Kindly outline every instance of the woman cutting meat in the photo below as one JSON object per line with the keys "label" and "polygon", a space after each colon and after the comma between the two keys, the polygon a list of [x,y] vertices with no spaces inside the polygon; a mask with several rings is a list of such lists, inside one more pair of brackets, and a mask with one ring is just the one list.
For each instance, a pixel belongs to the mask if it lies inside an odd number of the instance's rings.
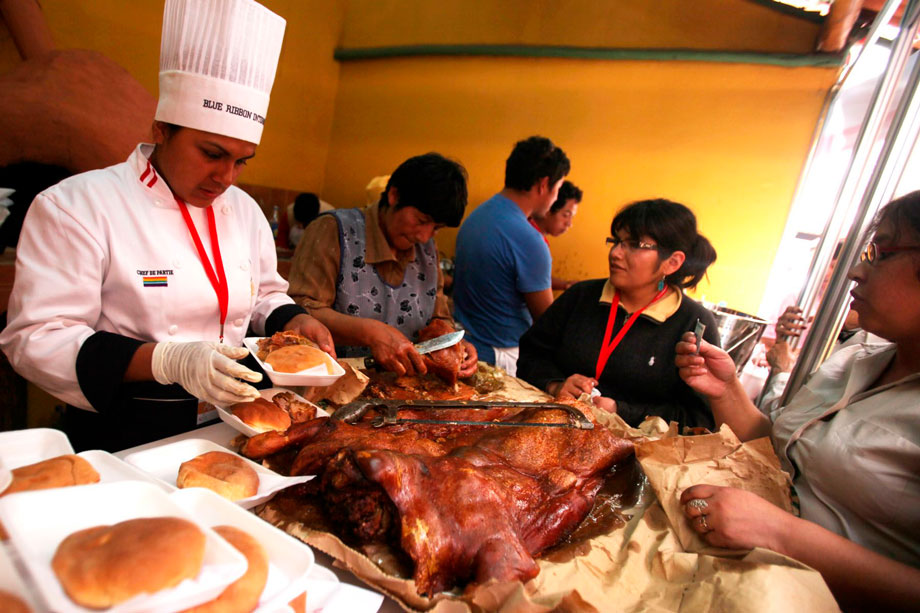
{"label": "woman cutting meat", "polygon": [[[9,302],[9,324],[0,337],[0,345],[17,372],[68,404],[63,425],[75,448],[118,449],[192,429],[196,425],[198,400],[224,405],[250,399],[259,394],[250,384],[262,376],[234,361],[248,354],[240,345],[250,326],[258,335],[291,329],[317,341],[325,350],[333,350],[328,330],[286,296],[286,284],[278,274],[270,226],[256,203],[232,184],[259,144],[285,25],[283,19],[249,0],[225,0],[209,3],[167,0],[161,51],[160,96],[153,131],[155,145],[140,144],[123,164],[74,176],[38,195],[30,208],[17,249],[16,282]],[[227,71],[244,59],[249,71]],[[210,33],[186,38],[188,30]]]}
{"label": "woman cutting meat", "polygon": [[649,414],[690,427],[712,427],[713,421],[708,405],[681,380],[673,363],[673,346],[685,331],[693,330],[698,320],[707,326],[705,338],[718,343],[714,318],[709,311],[683,294],[683,289],[695,287],[717,255],[706,238],[697,232],[695,215],[684,205],[662,199],[635,202],[617,213],[610,227],[609,278],[580,282],[565,292],[521,339],[518,376],[555,396],[565,398],[595,393],[594,404],[620,415],[629,424],[636,426]]}
{"label": "woman cutting meat", "polygon": [[748,399],[725,352],[704,342],[698,356],[691,336],[677,345],[677,362],[682,377],[693,389],[709,398],[718,425],[727,424],[744,441],[770,435],[783,466],[791,475],[800,503],[801,518],[790,514],[743,490],[701,484],[686,489],[680,497],[692,527],[714,546],[742,549],[763,547],[785,554],[819,570],[844,610],[915,610],[920,599],[920,388],[920,192],[914,192],[888,204],[876,219],[873,238],[848,276],[855,284],[851,308],[857,312],[862,329],[888,340],[887,344],[862,344],[838,349],[785,406],[766,417]]}
{"label": "woman cutting meat", "polygon": [[[307,308],[330,329],[343,354],[350,356],[366,354],[368,348],[381,367],[401,375],[427,372],[427,365],[412,344],[427,326],[437,326],[437,334],[453,331],[454,326],[447,301],[443,293],[443,282],[434,235],[443,226],[458,227],[467,202],[466,172],[459,164],[436,153],[429,153],[407,159],[392,173],[378,202],[364,209],[340,209],[319,217],[307,227],[294,255],[290,276],[290,293],[299,304]],[[462,356],[458,376],[471,376],[477,369],[477,353],[471,342],[461,341]]]}

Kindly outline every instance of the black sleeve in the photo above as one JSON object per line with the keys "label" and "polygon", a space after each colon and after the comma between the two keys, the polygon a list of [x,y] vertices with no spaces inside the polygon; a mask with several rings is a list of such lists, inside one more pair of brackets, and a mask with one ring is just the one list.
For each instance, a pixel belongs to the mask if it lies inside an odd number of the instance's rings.
{"label": "black sleeve", "polygon": [[144,341],[108,332],[97,332],[85,340],[78,353],[76,361],[76,374],[81,390],[94,409],[103,414],[111,411],[118,397],[123,383],[124,375],[133,356]]}
{"label": "black sleeve", "polygon": [[562,348],[565,324],[571,313],[574,303],[574,292],[570,289],[553,302],[543,314],[520,339],[518,364],[516,376],[544,391],[550,382],[566,380],[566,374],[557,364],[554,358]]}
{"label": "black sleeve", "polygon": [[281,331],[288,322],[296,316],[300,314],[308,314],[304,308],[296,304],[291,304],[287,305],[283,305],[277,308],[270,314],[266,320],[265,329],[265,336],[270,336],[277,332]]}

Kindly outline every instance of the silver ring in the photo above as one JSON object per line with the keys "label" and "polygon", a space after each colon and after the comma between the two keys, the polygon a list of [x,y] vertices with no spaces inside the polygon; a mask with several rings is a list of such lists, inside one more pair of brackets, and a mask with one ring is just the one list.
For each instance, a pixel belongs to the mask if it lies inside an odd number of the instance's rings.
{"label": "silver ring", "polygon": [[701,526],[704,531],[706,532],[711,531],[711,529],[708,525],[707,518],[706,520],[707,515],[700,515],[698,518]]}
{"label": "silver ring", "polygon": [[688,507],[694,508],[698,510],[703,511],[708,507],[708,503],[705,499],[701,499],[697,498],[698,499],[693,499],[687,503]]}

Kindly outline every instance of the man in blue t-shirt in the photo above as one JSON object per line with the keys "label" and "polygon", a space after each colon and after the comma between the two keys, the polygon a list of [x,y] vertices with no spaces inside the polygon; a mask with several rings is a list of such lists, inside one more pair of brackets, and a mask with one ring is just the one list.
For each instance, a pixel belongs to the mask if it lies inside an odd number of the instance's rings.
{"label": "man in blue t-shirt", "polygon": [[473,211],[461,226],[456,243],[454,298],[456,319],[467,329],[467,339],[473,343],[481,360],[502,367],[510,374],[515,375],[519,338],[552,302],[551,259],[548,247],[542,236],[527,220],[531,214],[545,215],[555,200],[559,189],[571,166],[564,152],[547,138],[533,136],[516,144],[506,163],[504,189]]}

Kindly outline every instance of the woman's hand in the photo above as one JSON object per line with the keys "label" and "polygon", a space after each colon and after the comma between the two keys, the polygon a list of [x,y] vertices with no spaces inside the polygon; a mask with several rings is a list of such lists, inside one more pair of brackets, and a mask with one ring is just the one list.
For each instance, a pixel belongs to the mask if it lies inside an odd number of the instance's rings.
{"label": "woman's hand", "polygon": [[428,371],[422,357],[416,350],[411,342],[399,330],[385,323],[371,320],[372,324],[368,341],[368,345],[378,365],[389,371],[395,372],[398,376],[407,375],[424,374]]}
{"label": "woman's hand", "polygon": [[248,349],[210,342],[200,341],[182,343],[172,342],[161,342],[153,346],[151,357],[151,373],[154,380],[163,385],[177,383],[193,396],[217,406],[226,406],[259,398],[259,391],[243,381],[260,382],[263,376],[236,362],[249,354]]}
{"label": "woman's hand", "polygon": [[284,327],[284,331],[293,331],[317,343],[320,349],[336,358],[335,348],[331,334],[327,327],[318,320],[310,315],[306,314],[298,314],[286,323]]}
{"label": "woman's hand", "polygon": [[696,338],[693,332],[687,332],[682,336],[681,341],[677,343],[675,362],[679,370],[679,375],[691,388],[711,399],[720,398],[728,391],[730,385],[736,378],[736,371],[735,364],[727,352],[701,339],[700,352],[696,353]]}
{"label": "woman's hand", "polygon": [[558,398],[569,398],[576,399],[582,394],[590,394],[598,383],[595,379],[578,374],[573,374],[563,382],[554,382],[547,386],[547,392]]}
{"label": "woman's hand", "polygon": [[460,366],[459,374],[459,378],[466,378],[471,376],[477,372],[478,364],[478,355],[476,349],[469,341],[461,340],[460,344],[463,349],[464,353],[463,359]]}
{"label": "woman's hand", "polygon": [[603,396],[596,396],[592,398],[593,404],[597,407],[609,413],[616,413],[617,409],[617,405],[615,400],[611,398]]}
{"label": "woman's hand", "polygon": [[795,357],[787,341],[783,337],[778,337],[776,341],[766,354],[766,361],[770,368],[778,372],[790,372],[795,362]]}
{"label": "woman's hand", "polygon": [[802,315],[802,309],[797,306],[789,306],[779,318],[775,326],[777,342],[784,337],[798,337],[806,326],[805,321]]}
{"label": "woman's hand", "polygon": [[735,549],[746,549],[761,547],[784,554],[783,541],[792,532],[794,524],[800,520],[759,496],[740,489],[708,485],[697,485],[689,488],[682,493],[680,500],[689,524],[711,546]]}

